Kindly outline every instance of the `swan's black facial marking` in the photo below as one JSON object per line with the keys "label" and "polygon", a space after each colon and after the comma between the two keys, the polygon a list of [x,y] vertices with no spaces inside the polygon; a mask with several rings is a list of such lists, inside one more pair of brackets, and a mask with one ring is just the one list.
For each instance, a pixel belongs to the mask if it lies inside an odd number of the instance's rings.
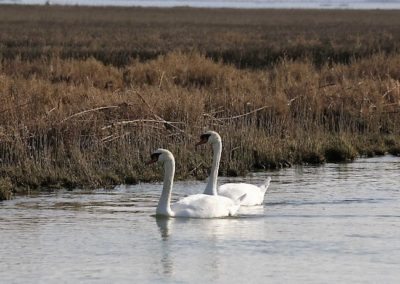
{"label": "swan's black facial marking", "polygon": [[154,161],[152,160],[157,161],[158,161],[158,159],[161,154],[162,153],[155,153],[151,154],[151,160]]}
{"label": "swan's black facial marking", "polygon": [[203,140],[208,141],[208,140],[211,135],[212,134],[203,134],[200,136],[200,140]]}
{"label": "swan's black facial marking", "polygon": [[211,134],[209,134],[205,133],[207,134],[203,134],[200,136],[200,140],[197,144],[196,142],[196,146],[207,143],[209,138],[210,138]]}
{"label": "swan's black facial marking", "polygon": [[150,157],[150,161],[146,162],[147,165],[154,163],[158,161],[159,157],[162,153],[152,153]]}

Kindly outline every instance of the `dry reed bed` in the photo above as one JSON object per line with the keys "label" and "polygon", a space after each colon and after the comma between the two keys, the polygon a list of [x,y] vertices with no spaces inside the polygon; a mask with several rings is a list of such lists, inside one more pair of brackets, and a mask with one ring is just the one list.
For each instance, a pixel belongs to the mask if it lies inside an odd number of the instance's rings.
{"label": "dry reed bed", "polygon": [[176,155],[178,178],[204,178],[211,161],[210,148],[195,149],[194,144],[203,130],[212,129],[219,131],[223,138],[224,147],[221,171],[224,175],[244,174],[247,170],[280,168],[295,163],[321,164],[325,161],[349,161],[358,155],[373,156],[388,152],[398,156],[400,149],[400,98],[399,11],[319,11],[170,9],[51,7],[2,6],[0,10],[0,189],[2,198],[9,197],[13,187],[34,188],[90,186],[94,187],[156,179],[155,169],[142,166],[152,150],[159,147],[169,148]]}
{"label": "dry reed bed", "polygon": [[0,145],[1,175],[9,177],[14,185],[33,188],[88,185],[95,186],[155,179],[154,169],[143,167],[143,163],[154,148],[163,147],[171,149],[176,154],[179,177],[184,178],[191,176],[204,178],[211,159],[210,149],[195,150],[194,145],[203,129],[215,129],[222,134],[224,145],[221,173],[233,175],[256,169],[284,167],[292,163],[316,163],[352,160],[357,155],[373,155],[388,152],[399,154],[400,120],[400,56],[379,55],[347,65],[337,64],[316,68],[311,62],[284,60],[269,70],[242,70],[230,65],[215,62],[196,52],[186,54],[175,52],[147,62],[134,62],[124,68],[109,67],[94,59],[82,60],[52,58],[29,62],[18,60],[2,61],[0,77],[1,108],[0,113]]}

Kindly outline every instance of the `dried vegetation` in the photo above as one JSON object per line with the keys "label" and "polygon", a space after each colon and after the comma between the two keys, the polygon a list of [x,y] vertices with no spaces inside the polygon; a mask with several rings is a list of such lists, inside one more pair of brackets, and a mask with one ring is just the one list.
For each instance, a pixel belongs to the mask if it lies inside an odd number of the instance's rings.
{"label": "dried vegetation", "polygon": [[113,185],[155,179],[154,169],[142,166],[151,151],[159,147],[169,148],[176,155],[179,178],[204,178],[211,159],[210,149],[195,150],[193,146],[202,130],[211,129],[219,131],[223,138],[222,174],[236,175],[257,169],[274,169],[295,164],[351,161],[358,155],[370,156],[388,153],[400,155],[400,24],[400,11],[316,11],[169,9],[1,6],[0,15],[0,163],[1,187],[48,188]]}

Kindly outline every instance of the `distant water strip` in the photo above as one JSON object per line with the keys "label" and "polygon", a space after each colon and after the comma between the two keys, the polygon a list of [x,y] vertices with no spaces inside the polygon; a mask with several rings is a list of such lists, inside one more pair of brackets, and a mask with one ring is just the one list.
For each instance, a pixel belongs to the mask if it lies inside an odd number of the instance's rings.
{"label": "distant water strip", "polygon": [[108,0],[52,0],[48,1],[44,0],[0,0],[0,4],[17,4],[40,5],[48,4],[57,5],[71,5],[94,6],[129,6],[152,7],[179,7],[186,6],[190,7],[219,8],[248,8],[246,9],[256,8],[297,9],[295,8],[304,9],[382,9],[386,10],[393,9],[400,9],[400,1],[370,1],[366,0],[352,1],[332,1],[328,0],[322,1],[309,1],[305,0],[299,1],[287,1],[255,0],[251,1],[233,0],[217,0],[213,1],[205,0],[206,1],[196,0],[191,1],[185,0],[116,0],[114,1]]}

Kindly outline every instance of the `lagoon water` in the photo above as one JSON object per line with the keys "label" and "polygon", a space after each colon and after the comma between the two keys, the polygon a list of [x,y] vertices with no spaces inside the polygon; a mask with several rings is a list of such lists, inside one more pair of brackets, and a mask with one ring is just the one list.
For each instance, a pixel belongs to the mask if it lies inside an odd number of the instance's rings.
{"label": "lagoon water", "polygon": [[[50,193],[21,197],[0,203],[0,283],[247,283],[398,283],[400,276],[400,157],[385,156],[380,158],[360,159],[348,164],[329,164],[319,167],[297,167],[269,173],[253,174],[245,178],[235,178],[234,181],[261,182],[267,174],[273,177],[263,206],[248,208],[242,207],[238,217],[211,220],[199,219],[157,219],[153,216],[160,193],[161,184],[143,184],[118,188],[111,191],[99,190],[93,193],[81,191]],[[178,182],[174,189],[174,200],[189,194],[202,192],[205,182]]]}
{"label": "lagoon water", "polygon": [[41,5],[48,2],[57,5],[74,5],[117,6],[132,6],[155,7],[164,7],[187,6],[193,7],[232,8],[282,8],[321,9],[400,9],[400,0],[349,0],[351,1],[343,0],[251,0],[247,1],[243,0],[160,0],[49,0],[0,0],[0,3],[33,4],[37,4]]}

